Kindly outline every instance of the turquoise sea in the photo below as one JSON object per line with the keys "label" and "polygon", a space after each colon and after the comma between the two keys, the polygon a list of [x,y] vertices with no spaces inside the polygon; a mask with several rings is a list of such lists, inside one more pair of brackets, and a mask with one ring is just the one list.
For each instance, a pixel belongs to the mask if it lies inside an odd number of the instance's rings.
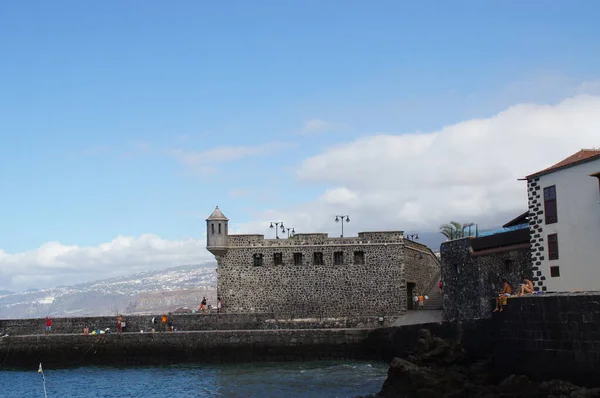
{"label": "turquoise sea", "polygon": [[[191,397],[351,397],[379,392],[387,374],[388,364],[379,362],[345,361],[316,361],[311,362],[183,365],[126,368],[88,367],[44,371],[48,398],[136,397],[186,398]],[[33,369],[29,371],[0,370],[0,397],[13,398],[44,398],[42,374]]]}

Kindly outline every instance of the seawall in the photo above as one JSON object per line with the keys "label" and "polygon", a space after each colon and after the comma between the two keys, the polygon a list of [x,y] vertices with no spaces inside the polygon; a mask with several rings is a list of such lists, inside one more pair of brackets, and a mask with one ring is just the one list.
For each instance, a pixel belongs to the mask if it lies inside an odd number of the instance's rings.
{"label": "seawall", "polygon": [[[241,330],[269,330],[292,329],[349,328],[372,328],[390,326],[397,317],[381,317],[375,316],[332,318],[275,319],[273,314],[265,313],[244,314],[234,313],[214,313],[210,314],[172,314],[171,319],[175,328],[179,331]],[[116,317],[73,317],[71,318],[53,318],[52,333],[65,334],[80,334],[86,326],[91,330],[111,328],[112,332],[116,330]],[[0,335],[8,334],[12,336],[20,335],[44,334],[45,319],[0,319]],[[130,332],[151,331],[153,327],[158,331],[160,327],[160,314],[155,315],[125,315],[123,319],[126,323],[126,331]],[[153,317],[157,323],[152,323]]]}
{"label": "seawall", "polygon": [[494,329],[493,348],[494,361],[499,377],[506,376],[512,373],[523,374],[538,380],[557,378],[570,381],[577,385],[596,387],[600,378],[600,292],[582,292],[580,293],[558,293],[529,296],[509,299],[504,311],[493,315],[492,324]]}
{"label": "seawall", "polygon": [[316,329],[311,330],[252,330],[105,334],[99,335],[68,335],[64,334],[17,336],[0,338],[0,369],[13,368],[24,368],[35,369],[41,361],[46,368],[51,368],[92,365],[130,366],[135,365],[151,365],[194,362],[300,361],[334,359],[362,358],[366,356],[363,342],[371,330],[367,329]]}

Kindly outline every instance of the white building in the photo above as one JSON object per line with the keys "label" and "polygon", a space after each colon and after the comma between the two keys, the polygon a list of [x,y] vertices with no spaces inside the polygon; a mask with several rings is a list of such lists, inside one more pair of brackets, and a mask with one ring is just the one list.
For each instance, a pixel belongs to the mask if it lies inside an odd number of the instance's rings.
{"label": "white building", "polygon": [[528,189],[530,220],[530,237],[533,281],[537,291],[561,291],[600,290],[600,149],[584,149],[548,168],[525,177]]}

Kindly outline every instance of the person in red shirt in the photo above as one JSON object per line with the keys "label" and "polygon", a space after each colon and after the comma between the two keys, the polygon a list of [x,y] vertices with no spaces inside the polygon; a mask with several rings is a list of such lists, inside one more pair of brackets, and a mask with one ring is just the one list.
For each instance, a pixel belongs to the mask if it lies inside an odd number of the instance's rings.
{"label": "person in red shirt", "polygon": [[52,319],[48,316],[46,317],[45,330],[45,334],[49,334],[51,332],[52,326]]}

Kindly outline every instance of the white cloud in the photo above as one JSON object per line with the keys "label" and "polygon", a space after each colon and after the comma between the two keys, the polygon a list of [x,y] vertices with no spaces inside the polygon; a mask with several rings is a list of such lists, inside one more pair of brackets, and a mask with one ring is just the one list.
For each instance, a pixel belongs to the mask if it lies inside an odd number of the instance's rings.
{"label": "white cloud", "polygon": [[212,260],[212,255],[205,250],[205,240],[190,239],[178,241],[168,241],[150,233],[136,237],[128,237],[120,236],[109,242],[92,247],[83,247],[72,245],[65,245],[58,242],[49,242],[34,250],[18,253],[10,254],[0,250],[0,289],[19,290],[35,287],[40,288],[77,283],[123,275],[135,272],[186,264],[198,263]]}
{"label": "white cloud", "polygon": [[250,193],[250,191],[245,189],[234,189],[229,192],[229,196],[233,198],[239,198],[248,196]]}
{"label": "white cloud", "polygon": [[396,134],[376,134],[330,148],[319,154],[304,160],[297,169],[297,181],[328,187],[320,198],[293,209],[270,210],[259,215],[256,222],[237,226],[238,232],[251,233],[268,232],[267,221],[281,219],[300,232],[326,231],[338,235],[340,227],[333,222],[334,214],[350,214],[351,222],[345,229],[349,234],[362,230],[385,229],[436,231],[440,224],[452,220],[477,223],[482,227],[494,227],[527,210],[526,184],[517,179],[552,165],[582,148],[600,146],[600,96],[581,95],[567,99],[555,105],[521,104],[509,108],[489,118],[468,120],[428,133]]}
{"label": "white cloud", "polygon": [[312,134],[319,133],[334,129],[336,127],[331,123],[324,120],[314,118],[316,119],[311,119],[304,122],[303,128],[300,130],[301,134]]}
{"label": "white cloud", "polygon": [[600,95],[600,80],[590,80],[592,81],[587,81],[583,82],[577,86],[576,91],[579,94],[591,94]]}
{"label": "white cloud", "polygon": [[285,150],[291,148],[295,144],[280,142],[274,142],[265,144],[250,146],[223,146],[201,151],[193,151],[181,149],[177,149],[170,151],[171,156],[198,172],[202,174],[212,174],[217,171],[212,165],[220,163],[224,163],[236,161],[245,158],[269,154],[275,151]]}

